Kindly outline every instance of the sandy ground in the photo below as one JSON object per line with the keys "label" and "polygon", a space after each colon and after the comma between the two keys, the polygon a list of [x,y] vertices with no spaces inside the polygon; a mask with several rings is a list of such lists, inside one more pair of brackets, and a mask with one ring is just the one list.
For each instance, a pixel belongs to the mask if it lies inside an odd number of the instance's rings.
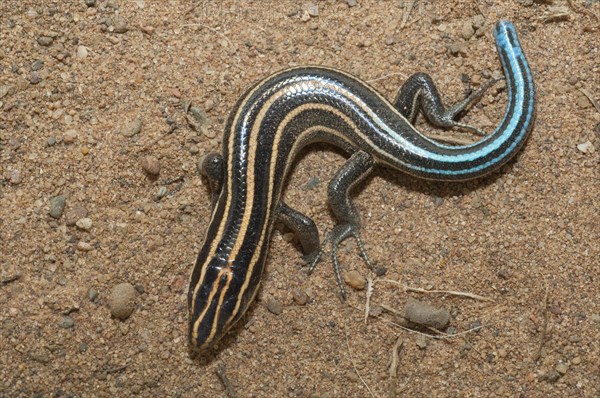
{"label": "sandy ground", "polygon": [[[84,397],[137,396],[216,397],[490,397],[600,396],[600,112],[586,96],[600,100],[600,45],[598,1],[553,2],[417,1],[411,9],[409,1],[194,1],[95,1],[17,1],[3,0],[0,6],[0,295],[1,334],[0,397]],[[467,75],[476,87],[501,70],[490,29],[499,18],[514,20],[534,75],[538,97],[536,126],[522,154],[498,173],[480,181],[452,184],[424,182],[387,170],[380,171],[357,192],[356,202],[363,219],[363,237],[371,258],[387,270],[384,276],[369,275],[352,241],[342,245],[342,267],[374,279],[371,314],[365,323],[366,290],[350,290],[347,302],[340,302],[329,258],[309,277],[303,268],[298,247],[285,232],[275,231],[259,298],[212,359],[191,358],[186,341],[186,285],[210,215],[208,183],[197,173],[196,164],[201,155],[219,149],[224,121],[237,98],[253,82],[283,68],[306,63],[337,67],[368,81],[390,99],[408,75],[418,71],[430,72],[448,102],[462,98]],[[326,185],[344,160],[343,154],[316,145],[300,159],[285,194],[288,204],[312,216],[323,233],[335,223],[326,204]],[[407,330],[397,314],[411,297],[450,311],[448,334]],[[491,131],[505,112],[506,92],[501,86],[491,89],[462,120]],[[125,282],[135,286],[135,310],[125,321],[112,317],[108,304],[112,287]],[[441,293],[406,292],[403,286],[421,289],[467,292],[485,297],[488,301]],[[204,111],[210,120],[194,127],[187,121],[194,106]],[[469,133],[434,131],[467,141]],[[395,345],[398,361],[389,373]],[[305,293],[309,302],[293,301]],[[140,132],[131,126],[141,120]],[[433,130],[420,120],[422,130]]]}

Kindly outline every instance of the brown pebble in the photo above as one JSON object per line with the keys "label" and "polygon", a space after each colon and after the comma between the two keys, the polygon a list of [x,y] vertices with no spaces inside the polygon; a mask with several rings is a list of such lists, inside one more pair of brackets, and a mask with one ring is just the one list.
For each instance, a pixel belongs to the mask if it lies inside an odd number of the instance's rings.
{"label": "brown pebble", "polygon": [[93,246],[89,243],[88,242],[80,241],[77,246],[77,249],[81,251],[86,252],[93,250]]}
{"label": "brown pebble", "polygon": [[308,295],[303,289],[299,288],[296,288],[292,290],[292,294],[294,302],[298,305],[303,306],[308,302],[309,297]]}
{"label": "brown pebble", "polygon": [[109,306],[112,316],[122,320],[127,319],[133,312],[135,307],[136,289],[129,283],[122,283],[113,287],[109,299]]}
{"label": "brown pebble", "polygon": [[63,142],[66,144],[71,144],[76,140],[77,136],[78,135],[76,130],[71,129],[67,131],[66,131],[63,137]]}
{"label": "brown pebble", "polygon": [[474,35],[475,31],[473,28],[472,24],[470,21],[466,21],[463,25],[461,31],[461,35],[463,39],[467,40],[471,38]]}
{"label": "brown pebble", "polygon": [[78,220],[83,218],[87,218],[88,212],[86,208],[80,205],[76,205],[71,209],[68,210],[65,215],[66,221],[65,221],[67,226],[71,226],[75,225]]}
{"label": "brown pebble", "polygon": [[383,312],[383,307],[378,305],[374,305],[376,306],[371,306],[369,309],[369,316],[373,317],[377,317],[381,315]]}
{"label": "brown pebble", "polygon": [[176,275],[171,282],[170,289],[171,291],[180,293],[183,292],[186,285],[187,279],[185,276],[181,275]]}
{"label": "brown pebble", "polygon": [[10,170],[8,173],[8,178],[11,184],[16,185],[18,185],[22,180],[22,175],[20,170]]}
{"label": "brown pebble", "polygon": [[404,316],[411,322],[420,325],[432,327],[439,330],[443,329],[450,321],[450,315],[448,311],[444,309],[439,309],[434,307],[429,304],[410,298],[409,298],[404,309]]}
{"label": "brown pebble", "polygon": [[344,273],[343,277],[346,284],[353,288],[357,290],[363,290],[365,287],[367,282],[365,278],[357,271],[353,270],[348,272]]}
{"label": "brown pebble", "polygon": [[275,299],[269,299],[266,304],[268,311],[276,315],[280,315],[283,311],[283,304],[279,301]]}
{"label": "brown pebble", "polygon": [[141,131],[142,127],[142,123],[141,119],[135,119],[120,130],[120,134],[121,134],[127,137],[131,137],[137,134]]}
{"label": "brown pebble", "polygon": [[151,176],[158,176],[160,172],[160,163],[158,159],[156,157],[152,156],[146,156],[146,157],[142,159],[141,165],[144,172]]}

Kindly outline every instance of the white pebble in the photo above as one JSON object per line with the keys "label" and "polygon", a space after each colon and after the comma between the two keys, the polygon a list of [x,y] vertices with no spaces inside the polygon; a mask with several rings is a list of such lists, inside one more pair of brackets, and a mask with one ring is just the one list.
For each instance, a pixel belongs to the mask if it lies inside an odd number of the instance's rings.
{"label": "white pebble", "polygon": [[77,47],[77,54],[76,54],[78,59],[83,59],[87,57],[88,55],[88,49],[84,46],[81,45]]}
{"label": "white pebble", "polygon": [[81,229],[87,231],[89,231],[92,227],[92,220],[89,218],[82,218],[76,221],[76,226]]}

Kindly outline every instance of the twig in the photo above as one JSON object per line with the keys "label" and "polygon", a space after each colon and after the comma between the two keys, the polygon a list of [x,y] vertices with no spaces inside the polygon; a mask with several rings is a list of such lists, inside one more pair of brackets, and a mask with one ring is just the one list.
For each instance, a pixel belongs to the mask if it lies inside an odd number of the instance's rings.
{"label": "twig", "polygon": [[226,374],[224,365],[220,364],[216,370],[215,372],[224,386],[226,390],[226,394],[228,398],[236,398],[237,394],[236,396],[235,390],[229,379]]}
{"label": "twig", "polygon": [[232,49],[234,49],[235,48],[233,44],[225,34],[216,29],[206,25],[202,24],[185,24],[180,26],[185,27],[189,27],[196,26],[198,27],[207,29],[216,34],[224,38]]}
{"label": "twig", "polygon": [[108,369],[104,371],[107,374],[117,373],[122,371],[126,369],[129,365],[130,364],[125,364],[125,365],[114,367]]}
{"label": "twig", "polygon": [[409,78],[403,73],[399,72],[394,72],[396,73],[391,73],[380,77],[368,80],[367,81],[368,83],[372,83],[377,81],[386,79],[393,76],[400,76],[405,79]]}
{"label": "twig", "polygon": [[596,21],[600,23],[600,17],[596,14],[590,10],[588,10],[584,8],[580,8],[573,3],[573,0],[567,0],[567,2],[572,9],[577,13],[583,13],[596,19]]}
{"label": "twig", "polygon": [[[453,334],[449,334],[433,328],[429,327],[428,329],[438,334],[439,335],[434,336],[400,325],[392,321],[387,320],[382,318],[381,321],[386,322],[403,330],[412,333],[424,336],[431,339],[445,340],[446,339],[453,339],[461,336],[467,334],[481,330],[484,326],[479,326],[457,333]],[[379,305],[385,310],[396,315],[403,317],[400,311],[398,311],[384,304]]]}
{"label": "twig", "polygon": [[18,280],[21,278],[22,274],[21,272],[18,272],[13,275],[9,276],[8,277],[1,280],[0,282],[0,286],[4,286],[10,283]]}
{"label": "twig", "polygon": [[397,371],[399,360],[399,352],[403,345],[403,341],[399,336],[392,350],[392,355],[390,367],[389,372],[390,375],[389,398],[395,398],[397,395]]}
{"label": "twig", "polygon": [[402,16],[402,20],[400,28],[401,29],[405,27],[413,8],[414,8],[415,0],[411,0],[406,2],[402,2],[404,11]]}
{"label": "twig", "polygon": [[583,88],[579,88],[579,91],[583,93],[589,100],[596,109],[599,113],[600,111],[600,104],[594,99],[592,95],[587,89]]}
{"label": "twig", "polygon": [[540,359],[544,344],[546,338],[548,322],[548,305],[549,289],[548,284],[546,279],[545,282],[545,290],[544,303],[543,314],[544,318],[543,319],[543,323],[540,338],[539,346],[535,356],[534,357],[534,362],[536,362]]}
{"label": "twig", "polygon": [[367,281],[366,304],[365,305],[365,323],[366,325],[368,321],[368,317],[370,310],[370,302],[373,292],[373,285],[374,281],[372,276],[368,274]]}
{"label": "twig", "polygon": [[348,335],[347,326],[344,324],[346,344],[351,362],[354,369],[356,373],[360,379],[367,389],[370,395],[374,398],[375,398],[375,396],[365,381],[359,373],[354,360],[352,354],[349,343]]}
{"label": "twig", "polygon": [[427,290],[419,288],[412,287],[404,285],[397,281],[386,279],[382,279],[377,282],[386,282],[394,284],[400,286],[402,286],[405,292],[412,292],[428,294],[447,294],[455,296],[463,297],[481,301],[491,302],[495,301],[493,299],[471,293],[467,292],[456,291],[442,290]]}

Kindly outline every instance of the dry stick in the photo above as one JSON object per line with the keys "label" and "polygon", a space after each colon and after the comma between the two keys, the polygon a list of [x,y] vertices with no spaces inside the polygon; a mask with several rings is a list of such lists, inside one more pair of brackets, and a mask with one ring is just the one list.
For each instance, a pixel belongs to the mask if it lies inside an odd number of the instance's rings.
{"label": "dry stick", "polygon": [[404,79],[406,80],[408,78],[404,73],[398,72],[394,72],[396,73],[391,73],[380,77],[368,80],[367,79],[367,83],[372,83],[377,81],[386,79],[393,76],[400,76]]}
{"label": "dry stick", "polygon": [[415,292],[419,293],[430,294],[434,293],[437,294],[447,294],[455,296],[464,297],[476,300],[489,302],[493,302],[494,300],[486,297],[467,292],[456,291],[442,290],[427,290],[419,288],[411,287],[406,285],[402,285],[400,282],[393,280],[386,279],[382,279],[377,282],[386,282],[394,284],[400,286],[402,286],[405,292]]}
{"label": "dry stick", "polygon": [[401,29],[405,27],[413,8],[414,8],[415,0],[409,0],[411,1],[403,2],[404,8],[403,6],[404,11],[402,16],[402,20],[400,28]]}
{"label": "dry stick", "polygon": [[403,345],[403,341],[399,336],[392,350],[392,356],[391,363],[389,371],[390,377],[389,398],[395,398],[397,395],[397,371],[399,359],[399,352]]}
{"label": "dry stick", "polygon": [[230,398],[236,398],[237,396],[234,388],[226,374],[224,365],[220,364],[216,370],[215,372],[224,386],[226,390],[226,395]]}
{"label": "dry stick", "polygon": [[372,276],[370,274],[367,278],[367,287],[366,298],[365,311],[365,315],[364,320],[366,325],[368,321],[368,317],[370,310],[370,302],[373,292],[373,285],[374,281]]}
{"label": "dry stick", "polygon": [[[453,334],[448,334],[433,328],[429,328],[429,330],[434,331],[440,335],[434,336],[411,329],[388,320],[382,318],[381,321],[386,322],[403,330],[412,333],[424,336],[431,339],[436,339],[440,340],[451,339],[473,332],[481,330],[485,326],[478,326],[464,331],[459,333]],[[384,304],[379,305],[385,310],[391,313],[399,316],[404,318],[401,312]]]}
{"label": "dry stick", "polygon": [[534,357],[534,362],[536,362],[540,359],[545,340],[546,338],[548,322],[548,305],[549,289],[548,284],[545,278],[545,288],[544,307],[543,312],[544,310],[544,315],[542,328],[539,345],[536,355]]}
{"label": "dry stick", "polygon": [[600,104],[594,99],[592,95],[587,89],[583,88],[579,88],[579,91],[583,93],[589,100],[596,109],[599,113],[600,111]]}
{"label": "dry stick", "polygon": [[580,8],[573,3],[573,0],[567,0],[567,2],[572,9],[577,13],[583,13],[594,18],[600,23],[600,17],[596,14],[590,10],[588,10],[584,8]]}
{"label": "dry stick", "polygon": [[359,373],[354,361],[350,347],[349,343],[347,327],[346,324],[344,324],[346,344],[351,362],[356,373],[360,379],[367,389],[370,395],[374,398],[375,398],[375,396],[365,381],[362,377],[360,373]]}
{"label": "dry stick", "polygon": [[216,29],[206,25],[197,23],[195,24],[185,24],[180,26],[185,27],[189,27],[194,26],[207,29],[208,30],[224,38],[227,42],[231,48],[235,48],[229,38],[222,32]]}

